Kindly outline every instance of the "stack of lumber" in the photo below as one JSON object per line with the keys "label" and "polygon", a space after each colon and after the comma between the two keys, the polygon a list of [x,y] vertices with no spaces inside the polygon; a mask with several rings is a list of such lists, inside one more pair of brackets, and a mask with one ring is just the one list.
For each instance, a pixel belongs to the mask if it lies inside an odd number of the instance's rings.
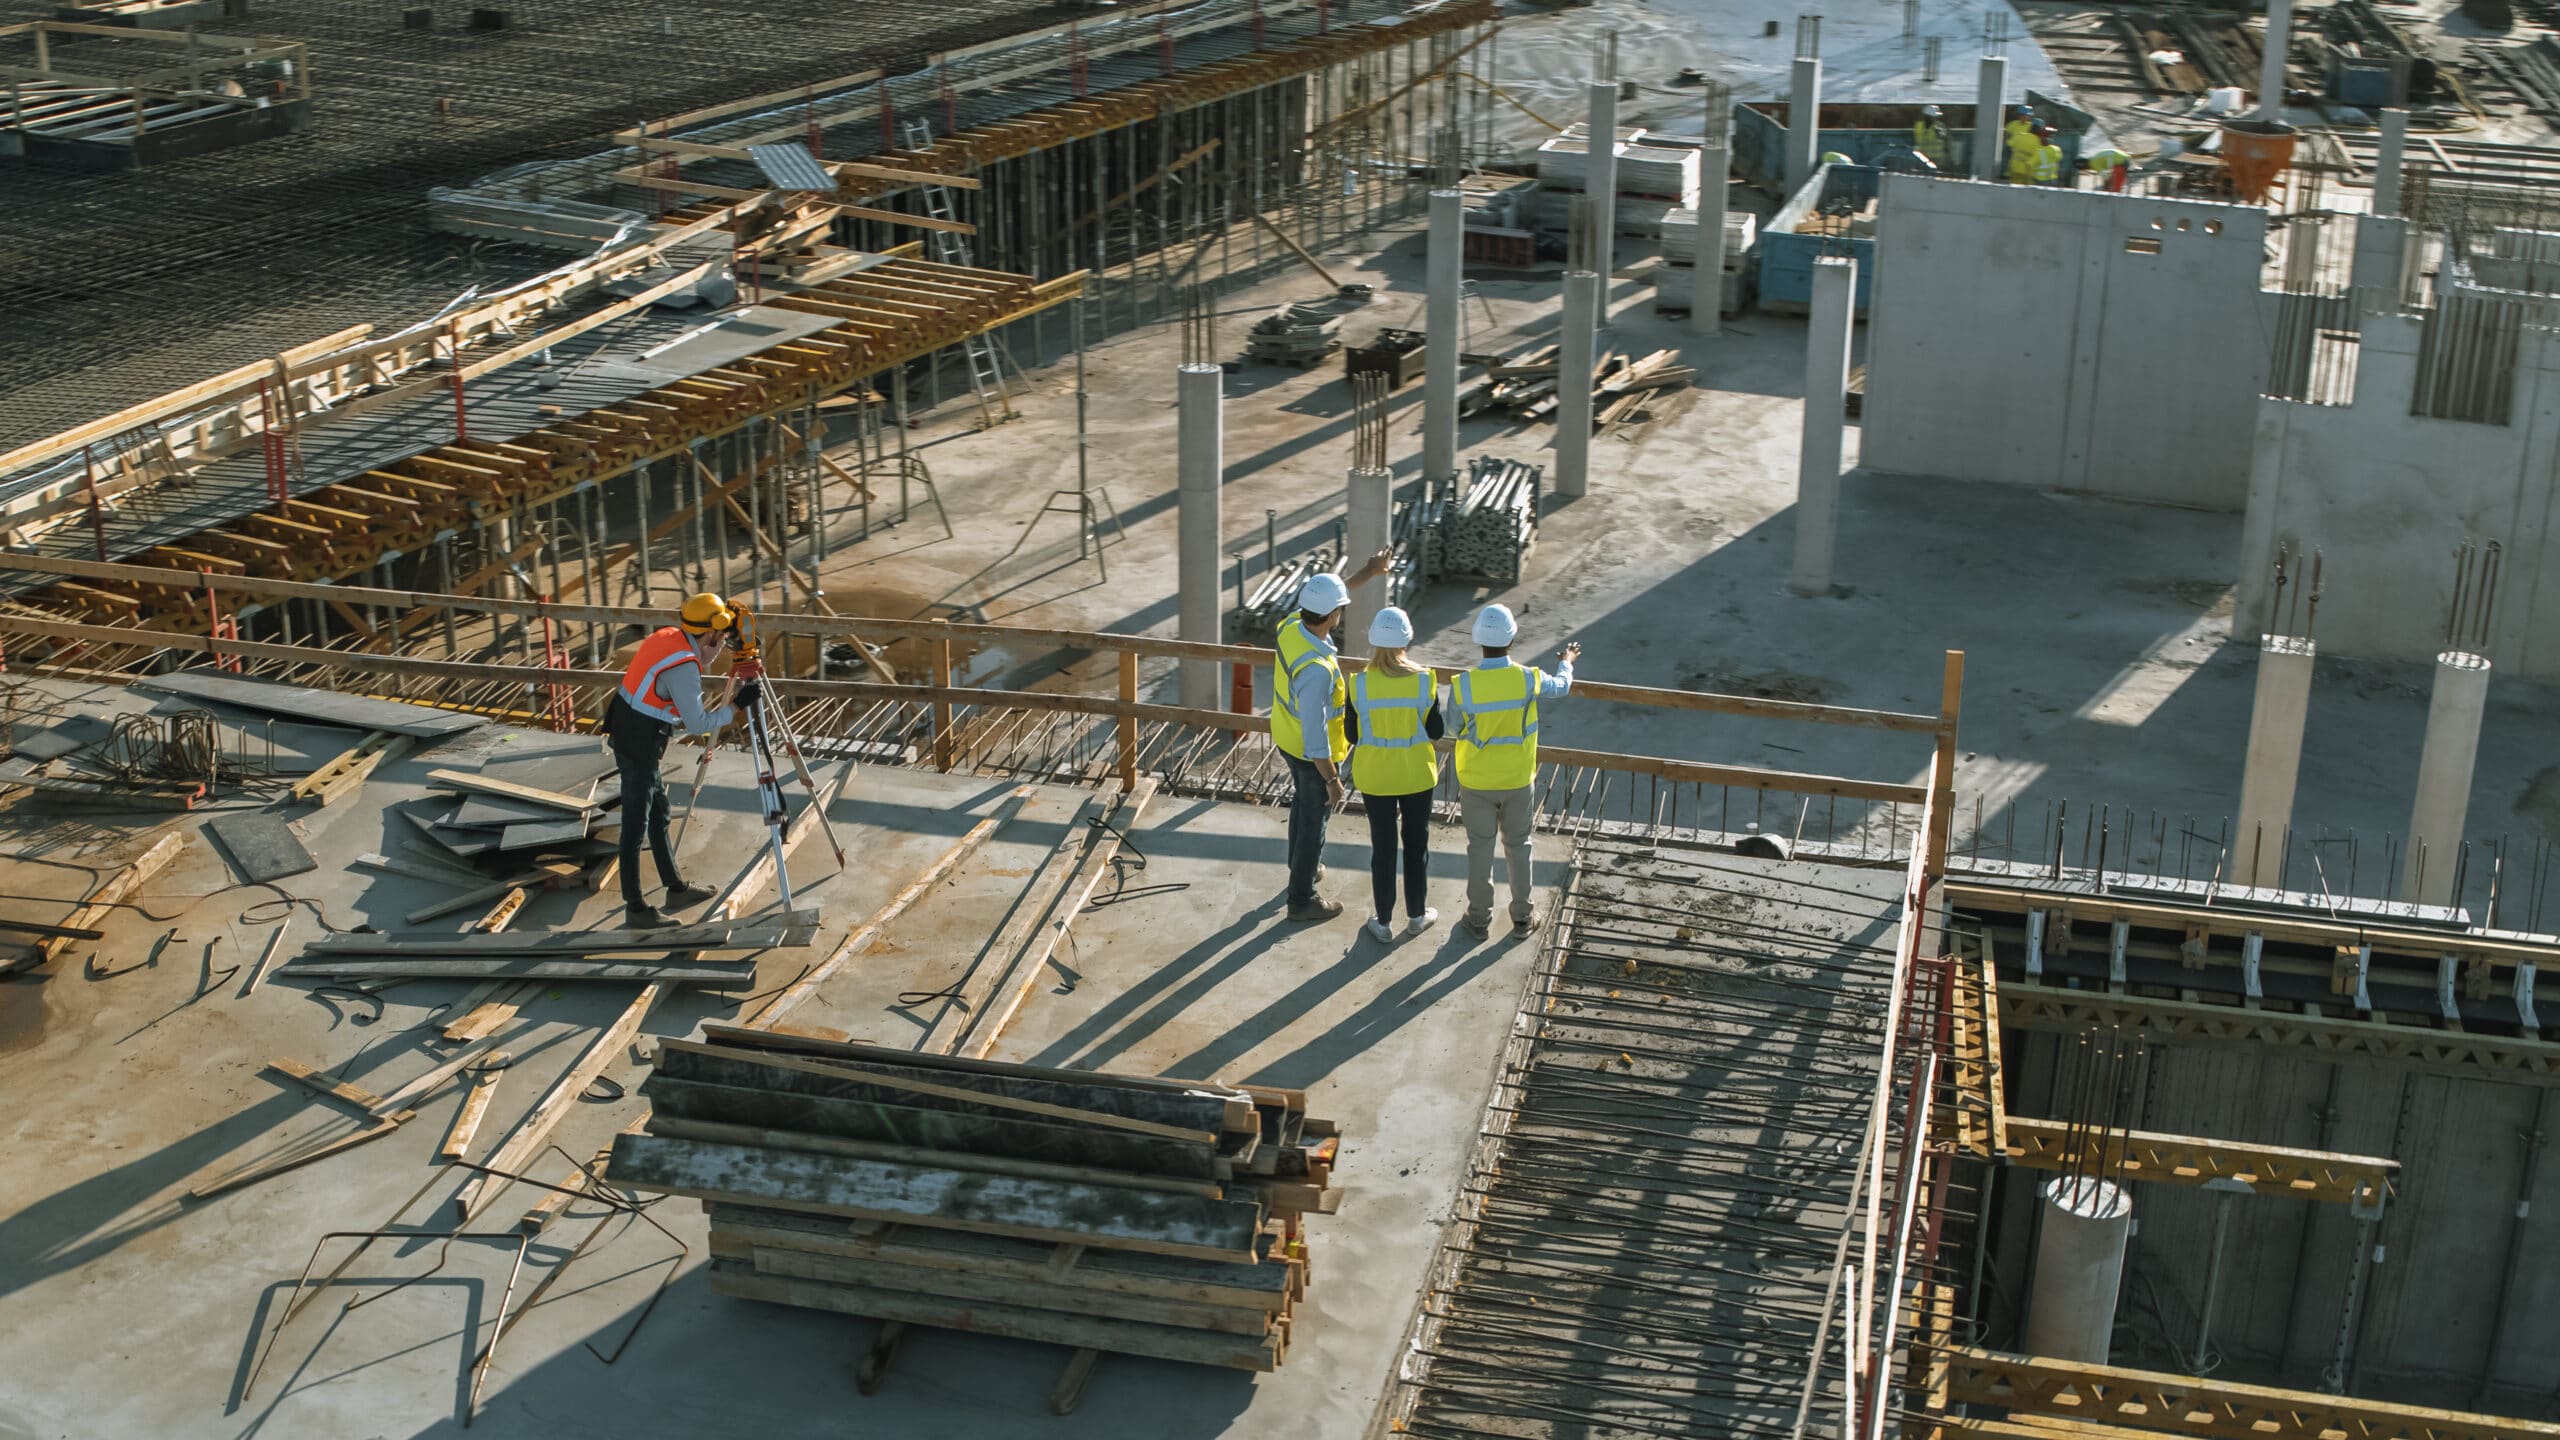
{"label": "stack of lumber", "polygon": [[1875,199],[1870,199],[1857,209],[1822,210],[1806,216],[1793,227],[1796,233],[1821,236],[1870,238],[1874,235],[1878,211]]}
{"label": "stack of lumber", "polygon": [[[1461,395],[1462,416],[1500,409],[1522,420],[1552,419],[1559,408],[1557,346],[1550,344],[1529,352],[1504,358],[1487,368],[1484,379]],[[1633,360],[1613,350],[1600,357],[1593,372],[1595,430],[1628,418],[1640,407],[1642,394],[1691,383],[1695,369],[1676,364],[1676,352],[1666,349]]]}
{"label": "stack of lumber", "polygon": [[701,924],[640,930],[448,933],[340,933],[311,943],[277,973],[285,978],[515,980],[648,982],[716,988],[752,988],[756,968],[752,961],[710,961],[692,952],[807,947],[816,935],[818,912],[802,910],[745,921],[718,920]]}
{"label": "stack of lumber", "polygon": [[[1661,229],[1662,255],[1666,263],[1679,266],[1695,264],[1698,212],[1693,206],[1673,210],[1664,220]],[[1757,220],[1751,213],[1728,210],[1724,216],[1724,265],[1729,268],[1739,265],[1747,256],[1756,239]]]}
{"label": "stack of lumber", "polygon": [[715,1293],[883,1319],[1254,1371],[1273,1370],[1286,1355],[1294,1307],[1309,1281],[1303,1215],[1333,1212],[1334,1131],[1305,1115],[1303,1094],[973,1060],[711,1024],[700,1041],[666,1041],[642,1090],[653,1106],[643,1131],[617,1137],[605,1172],[610,1184],[707,1202]]}
{"label": "stack of lumber", "polygon": [[1444,508],[1438,529],[1438,570],[1445,575],[1503,583],[1519,581],[1536,532],[1543,468],[1512,460],[1481,456],[1470,460],[1468,481],[1462,492]]}
{"label": "stack of lumber", "polygon": [[439,768],[428,773],[429,787],[453,798],[402,811],[434,844],[465,861],[514,852],[539,852],[573,857],[613,853],[618,832],[608,814],[619,801],[619,781],[612,758],[599,749],[495,762],[475,772]]}
{"label": "stack of lumber", "polygon": [[1307,367],[1315,364],[1340,345],[1341,316],[1319,306],[1292,303],[1255,324],[1248,333],[1247,355],[1254,360]]}

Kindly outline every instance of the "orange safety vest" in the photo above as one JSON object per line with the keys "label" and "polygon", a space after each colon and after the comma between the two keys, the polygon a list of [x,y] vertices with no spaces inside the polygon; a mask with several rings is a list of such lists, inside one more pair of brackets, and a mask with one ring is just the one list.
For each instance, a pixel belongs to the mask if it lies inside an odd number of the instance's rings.
{"label": "orange safety vest", "polygon": [[620,695],[632,707],[669,725],[682,724],[680,712],[657,687],[660,675],[678,665],[700,666],[700,658],[686,632],[672,625],[653,632],[638,647],[620,683]]}

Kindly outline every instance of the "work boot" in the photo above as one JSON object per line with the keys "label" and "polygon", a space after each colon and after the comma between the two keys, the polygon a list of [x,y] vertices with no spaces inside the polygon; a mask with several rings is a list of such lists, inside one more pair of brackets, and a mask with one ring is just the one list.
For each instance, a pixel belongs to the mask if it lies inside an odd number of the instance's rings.
{"label": "work boot", "polygon": [[677,923],[654,907],[644,905],[626,906],[624,914],[624,928],[633,930],[661,928]]}
{"label": "work boot", "polygon": [[1479,918],[1472,916],[1462,916],[1458,927],[1479,942],[1488,939],[1490,931],[1490,917]]}
{"label": "work boot", "polygon": [[1343,912],[1343,905],[1316,896],[1301,900],[1291,900],[1286,917],[1293,922],[1317,922],[1329,920],[1338,916]]}
{"label": "work boot", "polygon": [[669,888],[664,897],[663,908],[670,910],[686,908],[709,901],[714,897],[715,891],[689,884],[681,884]]}
{"label": "work boot", "polygon": [[1514,933],[1528,933],[1536,927],[1539,918],[1534,906],[1529,911],[1522,913],[1515,913],[1512,918]]}

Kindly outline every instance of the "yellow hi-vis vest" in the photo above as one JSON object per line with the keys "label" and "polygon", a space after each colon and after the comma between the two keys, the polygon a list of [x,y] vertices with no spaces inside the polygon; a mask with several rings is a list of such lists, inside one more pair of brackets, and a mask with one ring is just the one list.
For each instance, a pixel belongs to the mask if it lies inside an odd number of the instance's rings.
{"label": "yellow hi-vis vest", "polygon": [[1533,667],[1513,666],[1460,671],[1453,688],[1456,725],[1456,769],[1462,788],[1497,792],[1531,785],[1536,765],[1538,727],[1537,690],[1545,677]]}
{"label": "yellow hi-vis vest", "polygon": [[2050,184],[2060,177],[2063,160],[2063,153],[2059,146],[2044,143],[2040,148],[2033,171],[2034,182],[2041,184]]}
{"label": "yellow hi-vis vest", "polygon": [[1360,737],[1352,757],[1353,784],[1364,795],[1395,796],[1429,791],[1438,782],[1437,753],[1427,734],[1425,720],[1431,704],[1433,677],[1427,669],[1408,676],[1388,676],[1371,668],[1351,677],[1351,697],[1360,721]]}
{"label": "yellow hi-vis vest", "polygon": [[2042,143],[2030,134],[2024,142],[2012,146],[2007,157],[2007,177],[2010,184],[2032,184],[2041,161]]}
{"label": "yellow hi-vis vest", "polygon": [[1319,666],[1331,674],[1331,690],[1326,711],[1319,719],[1327,734],[1329,758],[1337,765],[1346,759],[1350,749],[1341,718],[1348,688],[1334,654],[1305,632],[1302,619],[1294,614],[1281,625],[1275,639],[1278,662],[1274,676],[1271,732],[1274,744],[1285,755],[1304,758],[1302,718],[1294,712],[1297,677],[1310,665]]}
{"label": "yellow hi-vis vest", "polygon": [[1914,151],[1942,166],[1947,162],[1948,154],[1947,136],[1943,127],[1924,118],[1914,124]]}

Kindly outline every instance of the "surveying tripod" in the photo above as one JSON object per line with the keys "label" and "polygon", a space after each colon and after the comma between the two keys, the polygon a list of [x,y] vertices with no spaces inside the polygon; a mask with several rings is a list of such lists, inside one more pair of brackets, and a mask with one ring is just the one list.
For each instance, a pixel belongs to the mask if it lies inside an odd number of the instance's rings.
{"label": "surveying tripod", "polygon": [[[752,702],[742,707],[749,753],[756,767],[756,788],[769,838],[782,909],[794,908],[786,855],[787,805],[776,765],[776,738],[811,806],[840,868],[846,863],[846,853],[826,817],[820,795],[786,715],[759,687]],[[753,613],[733,603],[735,654],[728,675],[731,696],[741,687],[766,677]],[[674,843],[678,851],[721,737],[715,734],[703,748]]]}

